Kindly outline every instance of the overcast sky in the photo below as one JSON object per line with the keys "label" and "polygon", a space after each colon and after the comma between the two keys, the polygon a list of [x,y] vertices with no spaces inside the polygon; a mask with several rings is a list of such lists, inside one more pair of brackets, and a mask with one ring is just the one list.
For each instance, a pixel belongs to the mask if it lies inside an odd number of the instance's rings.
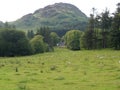
{"label": "overcast sky", "polygon": [[76,6],[83,12],[88,16],[90,16],[88,15],[92,12],[92,8],[94,7],[96,8],[98,13],[99,13],[105,10],[105,8],[109,8],[107,9],[110,10],[111,13],[115,11],[116,9],[116,5],[119,1],[120,2],[119,0],[0,0],[0,21],[13,21],[17,19],[22,17],[24,15],[29,13],[33,13],[36,10],[40,8],[42,8],[50,4],[50,5],[56,3],[62,2],[64,3],[68,3],[72,4]]}

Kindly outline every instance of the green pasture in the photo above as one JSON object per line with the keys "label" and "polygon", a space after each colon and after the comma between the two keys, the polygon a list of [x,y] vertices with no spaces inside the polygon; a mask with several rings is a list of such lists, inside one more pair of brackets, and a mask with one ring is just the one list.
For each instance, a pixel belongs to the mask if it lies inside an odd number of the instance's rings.
{"label": "green pasture", "polygon": [[30,56],[20,57],[1,57],[0,60],[0,90],[120,90],[120,51],[108,50],[93,50],[89,51],[87,50],[76,51],[72,51],[62,48],[55,48],[55,52],[51,52],[47,53],[34,55]]}

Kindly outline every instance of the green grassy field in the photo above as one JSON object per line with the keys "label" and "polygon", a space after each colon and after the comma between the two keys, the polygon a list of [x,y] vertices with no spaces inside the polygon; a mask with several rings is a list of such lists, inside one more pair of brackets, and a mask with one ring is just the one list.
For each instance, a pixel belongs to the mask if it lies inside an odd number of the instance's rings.
{"label": "green grassy field", "polygon": [[89,51],[85,50],[79,51],[72,51],[65,49],[61,49],[57,48],[56,47],[55,52],[40,54],[35,55],[31,56],[19,57],[9,58],[5,57],[5,58],[0,57],[0,90],[120,90],[120,51],[108,50],[95,50]]}

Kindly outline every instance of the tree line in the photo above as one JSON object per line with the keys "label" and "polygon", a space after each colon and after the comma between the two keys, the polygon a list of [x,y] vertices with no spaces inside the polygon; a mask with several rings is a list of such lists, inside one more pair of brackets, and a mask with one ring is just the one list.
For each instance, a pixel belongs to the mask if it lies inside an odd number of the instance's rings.
{"label": "tree line", "polygon": [[54,51],[53,45],[54,46],[58,43],[60,39],[58,35],[56,33],[52,32],[51,33],[48,27],[42,27],[38,28],[36,33],[35,33],[31,30],[27,32],[27,36],[26,33],[20,30],[16,30],[16,29],[17,28],[13,27],[7,23],[5,23],[4,27],[0,28],[0,56],[11,56],[9,57],[14,56],[19,56],[30,55],[38,53],[42,53],[47,52]]}
{"label": "tree line", "polygon": [[87,30],[81,34],[80,31],[77,31],[73,30],[66,33],[65,37],[65,41],[68,48],[73,50],[80,49],[80,47],[88,50],[98,49],[111,48],[116,50],[120,50],[120,3],[118,3],[117,6],[118,6],[115,12],[112,16],[110,15],[109,10],[106,9],[105,11],[100,14],[96,15],[95,14],[95,8],[93,8],[93,14],[90,14],[90,16]]}
{"label": "tree line", "polygon": [[118,6],[115,13],[114,13],[112,17],[107,9],[99,15],[96,15],[95,17],[94,12],[95,9],[93,7],[93,14],[90,15],[89,24],[88,30],[85,31],[85,34],[83,38],[84,40],[84,48],[89,49],[93,49],[108,48],[113,48],[117,50],[118,49],[120,49],[120,3],[118,3],[117,6]]}

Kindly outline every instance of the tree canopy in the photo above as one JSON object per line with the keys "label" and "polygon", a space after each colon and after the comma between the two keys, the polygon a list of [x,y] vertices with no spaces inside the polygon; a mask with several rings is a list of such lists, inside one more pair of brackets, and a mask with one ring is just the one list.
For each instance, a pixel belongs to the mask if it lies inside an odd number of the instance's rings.
{"label": "tree canopy", "polygon": [[52,46],[56,46],[57,44],[60,40],[60,37],[56,34],[58,33],[52,32],[50,34],[50,38],[51,44]]}
{"label": "tree canopy", "polygon": [[45,52],[48,47],[46,46],[48,46],[43,40],[43,36],[39,35],[37,35],[32,39],[30,41],[31,45],[33,49],[34,53],[41,53]]}
{"label": "tree canopy", "polygon": [[0,56],[12,56],[27,55],[32,54],[31,46],[28,39],[27,38],[24,32],[15,30],[9,30],[8,29],[0,31]]}
{"label": "tree canopy", "polygon": [[75,50],[80,50],[80,40],[81,32],[78,30],[70,30],[72,31],[68,31],[65,35],[65,42],[68,49]]}

